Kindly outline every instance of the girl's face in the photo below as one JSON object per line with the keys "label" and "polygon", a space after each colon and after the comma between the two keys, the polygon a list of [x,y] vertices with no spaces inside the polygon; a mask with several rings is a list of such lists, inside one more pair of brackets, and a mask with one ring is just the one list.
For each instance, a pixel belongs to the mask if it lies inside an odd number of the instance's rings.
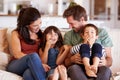
{"label": "girl's face", "polygon": [[92,39],[96,40],[98,37],[96,34],[96,30],[92,27],[86,27],[84,31],[83,38],[85,40]]}
{"label": "girl's face", "polygon": [[33,33],[37,33],[39,30],[42,22],[40,18],[37,19],[37,20],[30,24],[28,28],[29,28],[29,30]]}
{"label": "girl's face", "polygon": [[56,44],[56,43],[58,40],[58,34],[56,33],[52,30],[51,32],[47,33],[46,38],[46,40],[51,42],[52,44]]}

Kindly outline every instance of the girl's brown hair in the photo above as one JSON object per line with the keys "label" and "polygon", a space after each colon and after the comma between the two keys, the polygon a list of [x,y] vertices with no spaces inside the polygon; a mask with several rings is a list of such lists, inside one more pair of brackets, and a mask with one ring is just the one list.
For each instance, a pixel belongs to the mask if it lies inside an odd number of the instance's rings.
{"label": "girl's brown hair", "polygon": [[44,52],[44,50],[46,42],[46,36],[47,34],[52,32],[53,31],[58,34],[58,40],[55,45],[54,48],[60,48],[63,44],[63,40],[62,35],[59,29],[55,26],[48,26],[43,33],[43,37],[42,44],[40,46]]}

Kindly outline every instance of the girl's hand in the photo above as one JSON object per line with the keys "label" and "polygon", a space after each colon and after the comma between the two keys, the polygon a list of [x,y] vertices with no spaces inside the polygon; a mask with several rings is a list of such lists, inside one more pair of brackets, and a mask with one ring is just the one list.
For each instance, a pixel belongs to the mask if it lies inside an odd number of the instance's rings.
{"label": "girl's hand", "polygon": [[52,40],[50,38],[48,41],[47,39],[46,46],[48,48],[50,48],[52,44]]}
{"label": "girl's hand", "polygon": [[46,64],[42,64],[45,71],[46,72],[50,70],[51,69],[50,66],[49,66]]}

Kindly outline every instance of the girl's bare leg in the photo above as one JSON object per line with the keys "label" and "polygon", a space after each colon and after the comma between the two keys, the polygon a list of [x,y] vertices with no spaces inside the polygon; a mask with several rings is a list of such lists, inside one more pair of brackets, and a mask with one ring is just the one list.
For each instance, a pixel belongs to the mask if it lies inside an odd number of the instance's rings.
{"label": "girl's bare leg", "polygon": [[65,66],[63,65],[59,65],[58,68],[59,73],[60,77],[60,80],[67,80],[67,70]]}
{"label": "girl's bare leg", "polygon": [[57,66],[54,71],[52,80],[59,80],[59,74]]}

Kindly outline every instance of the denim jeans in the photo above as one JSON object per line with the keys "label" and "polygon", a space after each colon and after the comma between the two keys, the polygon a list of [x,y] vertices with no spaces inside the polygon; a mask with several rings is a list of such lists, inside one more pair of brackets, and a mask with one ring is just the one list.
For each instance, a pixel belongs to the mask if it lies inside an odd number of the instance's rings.
{"label": "denim jeans", "polygon": [[83,65],[79,65],[76,64],[72,65],[68,68],[68,75],[71,79],[72,80],[88,80],[88,79],[92,80],[90,79],[95,80],[110,80],[111,74],[111,69],[110,71],[109,67],[103,66],[98,67],[98,70],[97,77],[95,78],[86,77],[88,76],[85,74],[85,70]]}
{"label": "denim jeans", "polygon": [[52,68],[50,69],[54,69],[57,65],[56,64],[56,60],[59,52],[58,49],[54,48],[50,48],[48,52],[48,59],[47,64]]}
{"label": "denim jeans", "polygon": [[30,54],[29,54],[25,56],[20,59],[16,60],[14,60],[8,65],[7,69],[10,73],[11,72],[15,73],[23,77],[24,80],[45,80],[45,78],[46,74],[44,69],[42,65],[42,63],[38,54],[36,53],[32,53]]}

